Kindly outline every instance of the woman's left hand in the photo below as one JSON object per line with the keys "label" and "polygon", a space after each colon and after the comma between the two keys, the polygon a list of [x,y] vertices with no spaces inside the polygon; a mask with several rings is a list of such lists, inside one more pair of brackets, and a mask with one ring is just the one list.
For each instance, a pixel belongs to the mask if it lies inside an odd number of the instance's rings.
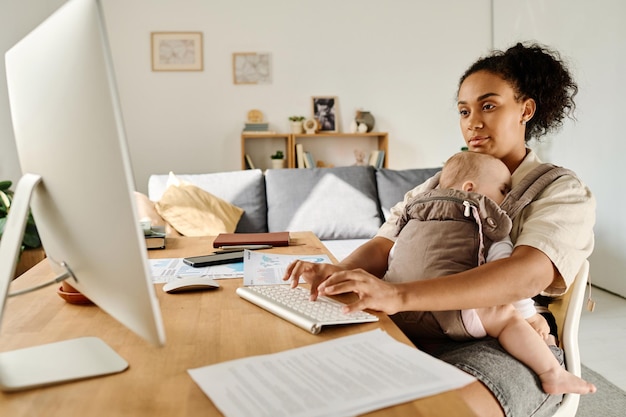
{"label": "woman's left hand", "polygon": [[355,270],[339,271],[331,274],[327,280],[321,283],[318,287],[318,293],[325,295],[333,295],[351,292],[358,294],[359,300],[346,306],[343,310],[347,313],[367,309],[383,312],[387,314],[394,314],[400,310],[401,302],[401,297],[398,290],[400,286],[386,282],[362,269],[353,269]]}

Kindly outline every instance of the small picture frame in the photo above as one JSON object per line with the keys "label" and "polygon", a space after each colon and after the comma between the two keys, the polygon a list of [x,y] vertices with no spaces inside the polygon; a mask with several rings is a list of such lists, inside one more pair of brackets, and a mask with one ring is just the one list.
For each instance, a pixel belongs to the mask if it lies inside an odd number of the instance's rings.
{"label": "small picture frame", "polygon": [[240,53],[233,53],[232,57],[233,75],[233,80],[234,84],[271,84],[271,57],[270,53],[244,52]]}
{"label": "small picture frame", "polygon": [[339,117],[338,113],[337,98],[336,96],[314,96],[312,99],[312,110],[313,118],[318,122],[318,131],[324,133],[338,133],[338,123]]}
{"label": "small picture frame", "polygon": [[203,71],[203,55],[202,32],[151,32],[151,49],[152,71]]}

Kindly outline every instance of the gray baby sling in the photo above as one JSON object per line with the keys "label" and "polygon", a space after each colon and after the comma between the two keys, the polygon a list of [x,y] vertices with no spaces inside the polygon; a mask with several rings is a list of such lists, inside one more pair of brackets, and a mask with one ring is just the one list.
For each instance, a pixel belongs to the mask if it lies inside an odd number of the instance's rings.
{"label": "gray baby sling", "polygon": [[[398,233],[393,256],[384,278],[388,282],[406,282],[453,274],[478,266],[485,262],[485,255],[493,242],[503,239],[510,233],[512,220],[550,184],[563,175],[577,176],[573,171],[547,163],[536,167],[511,190],[500,206],[482,195],[454,190],[437,189],[438,179],[431,181],[432,189],[421,194],[407,204],[405,211],[398,221]],[[408,311],[395,314],[390,317],[414,343],[443,340],[470,340],[474,339],[466,330],[459,310],[446,311]]]}

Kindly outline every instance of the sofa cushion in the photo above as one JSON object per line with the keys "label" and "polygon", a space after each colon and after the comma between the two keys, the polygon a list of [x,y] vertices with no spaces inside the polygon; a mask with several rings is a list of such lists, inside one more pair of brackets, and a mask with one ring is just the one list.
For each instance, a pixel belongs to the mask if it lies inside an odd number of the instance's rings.
{"label": "sofa cushion", "polygon": [[181,184],[179,185],[170,185],[155,206],[156,210],[162,218],[170,224],[180,233],[185,236],[209,236],[234,232],[243,213],[242,209],[223,200],[202,189],[191,184]]}
{"label": "sofa cushion", "polygon": [[[184,182],[190,183],[244,210],[243,214],[237,226],[236,232],[246,233],[267,232],[267,207],[265,197],[265,183],[261,169],[202,174],[176,174],[177,178]],[[151,200],[158,201],[166,190],[169,176],[165,174],[155,174],[150,176],[148,186],[148,194]]]}
{"label": "sofa cushion", "polygon": [[420,169],[409,169],[403,170],[381,169],[377,170],[376,175],[379,202],[385,221],[389,216],[391,207],[404,199],[405,193],[427,180],[441,170],[441,168],[422,168]]}
{"label": "sofa cushion", "polygon": [[356,239],[373,237],[382,223],[382,217],[378,204],[374,168],[362,166],[306,169],[285,169],[267,170],[265,174],[268,210],[267,214],[269,231],[312,231],[321,239]]}

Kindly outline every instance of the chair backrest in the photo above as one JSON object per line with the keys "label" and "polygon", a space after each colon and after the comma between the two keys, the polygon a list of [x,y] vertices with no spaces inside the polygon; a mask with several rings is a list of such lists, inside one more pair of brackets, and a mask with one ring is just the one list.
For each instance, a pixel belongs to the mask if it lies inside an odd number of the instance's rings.
{"label": "chair backrest", "polygon": [[[581,376],[581,365],[579,345],[578,339],[580,319],[584,302],[586,285],[588,281],[589,267],[588,261],[585,261],[582,266],[568,292],[563,296],[550,305],[550,310],[554,314],[559,330],[559,336],[561,347],[564,351],[565,355],[565,366],[568,371],[578,376]],[[580,396],[576,394],[565,394],[560,407],[554,417],[575,417],[578,406]]]}

